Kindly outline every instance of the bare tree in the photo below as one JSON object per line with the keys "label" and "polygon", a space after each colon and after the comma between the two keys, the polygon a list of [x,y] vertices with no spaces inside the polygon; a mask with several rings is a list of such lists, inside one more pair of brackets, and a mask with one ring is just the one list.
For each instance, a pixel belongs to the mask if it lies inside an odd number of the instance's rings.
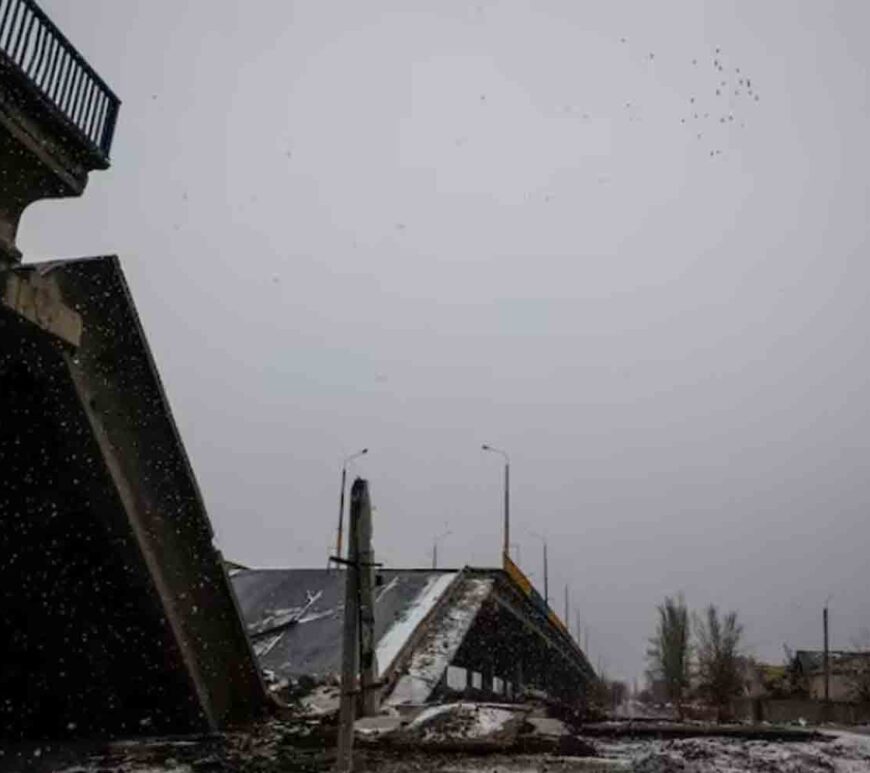
{"label": "bare tree", "polygon": [[683,698],[689,684],[690,636],[688,611],[681,593],[676,598],[666,597],[663,604],[657,607],[659,618],[655,637],[650,638],[650,645],[647,654],[650,664],[650,676],[662,682],[669,700],[674,704],[679,718],[683,717]]}
{"label": "bare tree", "polygon": [[719,721],[729,717],[731,699],[742,692],[743,683],[739,650],[743,627],[738,623],[736,612],[730,612],[721,619],[717,609],[713,604],[707,608],[705,616],[695,616],[695,624],[697,643],[698,680],[700,692],[716,707]]}
{"label": "bare tree", "polygon": [[627,700],[629,693],[629,689],[626,682],[618,680],[614,680],[609,682],[612,709],[615,711]]}
{"label": "bare tree", "polygon": [[851,694],[854,700],[863,703],[870,703],[870,664],[867,657],[856,657],[854,662],[853,669],[849,674],[850,688]]}

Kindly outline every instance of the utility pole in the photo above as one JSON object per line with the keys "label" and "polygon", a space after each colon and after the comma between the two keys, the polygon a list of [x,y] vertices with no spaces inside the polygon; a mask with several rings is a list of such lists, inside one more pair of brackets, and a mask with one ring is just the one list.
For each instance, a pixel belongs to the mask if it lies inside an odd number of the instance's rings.
{"label": "utility pole", "polygon": [[337,533],[336,558],[342,559],[343,537],[343,518],[345,498],[347,467],[349,462],[358,457],[368,453],[368,448],[364,448],[359,451],[346,457],[342,462],[341,479],[340,502],[338,525]]}
{"label": "utility pole", "polygon": [[346,483],[346,463],[342,465],[341,476],[340,502],[337,535],[336,554],[336,558],[341,559],[342,555],[343,529],[343,519]]}
{"label": "utility pole", "polygon": [[829,688],[830,678],[829,655],[829,636],[828,613],[828,600],[826,600],[823,610],[823,629],[824,653],[823,657],[824,675],[824,699],[825,703],[829,703]]}
{"label": "utility pole", "polygon": [[504,483],[504,552],[509,555],[510,533],[510,465],[509,458],[505,454]]}
{"label": "utility pole", "polygon": [[543,560],[544,582],[545,605],[549,606],[548,581],[548,549],[546,540],[544,540],[543,547]]}
{"label": "utility pole", "polygon": [[345,599],[342,644],[342,664],[338,737],[338,752],[336,766],[337,773],[349,773],[352,769],[352,757],[356,700],[356,679],[359,663],[359,594],[357,566],[358,562],[355,521],[352,511],[350,519],[350,529],[351,533],[348,571],[344,572],[345,582]]}
{"label": "utility pole", "polygon": [[548,553],[547,540],[545,536],[536,532],[530,532],[531,536],[541,540],[543,555],[543,569],[544,599],[545,603],[549,608],[548,576]]}
{"label": "utility pole", "polygon": [[374,642],[374,610],[373,587],[374,556],[371,545],[371,510],[367,482],[358,478],[352,486],[349,519],[349,544],[348,571],[344,572],[345,582],[345,600],[343,629],[341,689],[336,770],[340,773],[349,773],[352,769],[354,726],[358,702],[363,716],[375,713],[377,696],[374,688],[377,672]]}
{"label": "utility pole", "polygon": [[565,627],[570,630],[569,625],[569,588],[566,583],[564,591],[564,621]]}
{"label": "utility pole", "polygon": [[510,460],[508,454],[501,450],[486,444],[481,445],[482,450],[501,455],[505,459],[504,472],[504,516],[503,539],[503,556],[509,558],[510,556]]}
{"label": "utility pole", "polygon": [[445,530],[444,532],[433,539],[432,554],[432,568],[436,570],[438,563],[438,545],[441,540],[452,534],[451,530]]}
{"label": "utility pole", "polygon": [[374,551],[372,545],[372,524],[370,498],[367,482],[361,479],[356,479],[351,494],[351,510],[355,511],[357,524],[357,553],[358,557],[360,633],[360,679],[362,692],[360,706],[361,716],[373,716],[377,711],[377,691],[375,686],[378,672],[376,657],[374,629],[375,623],[374,610],[375,562]]}

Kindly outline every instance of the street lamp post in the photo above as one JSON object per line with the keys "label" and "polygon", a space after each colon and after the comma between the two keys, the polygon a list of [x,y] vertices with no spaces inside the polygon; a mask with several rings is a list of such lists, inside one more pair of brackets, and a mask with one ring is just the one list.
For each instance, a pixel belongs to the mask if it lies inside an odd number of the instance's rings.
{"label": "street lamp post", "polygon": [[543,551],[543,566],[544,588],[544,599],[546,604],[549,605],[548,584],[548,550],[546,537],[536,532],[531,532],[531,535],[541,540]]}
{"label": "street lamp post", "polygon": [[448,530],[433,538],[432,557],[432,568],[435,569],[437,568],[438,556],[438,545],[441,540],[452,534],[452,531]]}
{"label": "street lamp post", "polygon": [[359,451],[345,457],[342,464],[341,477],[340,504],[339,513],[337,536],[336,552],[335,557],[341,559],[342,555],[343,539],[343,518],[345,498],[347,467],[348,463],[354,459],[368,453],[368,448],[364,448]]}
{"label": "street lamp post", "polygon": [[566,628],[569,628],[570,624],[569,615],[569,587],[567,583],[566,583],[564,591],[564,623]]}
{"label": "street lamp post", "polygon": [[486,444],[481,445],[482,450],[501,455],[505,459],[504,472],[504,514],[503,555],[509,556],[510,538],[510,460],[508,454],[504,451]]}

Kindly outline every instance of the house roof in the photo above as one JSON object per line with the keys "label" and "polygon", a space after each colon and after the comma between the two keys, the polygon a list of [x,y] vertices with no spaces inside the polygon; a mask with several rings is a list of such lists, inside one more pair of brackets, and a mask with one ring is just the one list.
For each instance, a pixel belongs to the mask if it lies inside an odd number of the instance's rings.
{"label": "house roof", "polygon": [[[853,671],[859,664],[865,665],[870,663],[870,652],[854,651],[832,650],[828,652],[829,660],[829,666],[832,671],[843,672]],[[824,652],[820,650],[815,651],[799,650],[795,653],[794,660],[799,670],[806,675],[821,673],[824,669]]]}

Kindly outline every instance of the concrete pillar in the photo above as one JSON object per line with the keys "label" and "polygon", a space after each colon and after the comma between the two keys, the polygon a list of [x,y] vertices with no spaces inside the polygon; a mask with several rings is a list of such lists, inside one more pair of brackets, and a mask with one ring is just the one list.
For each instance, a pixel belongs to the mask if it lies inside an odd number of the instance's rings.
{"label": "concrete pillar", "polygon": [[523,663],[522,658],[518,658],[515,665],[515,671],[513,689],[514,697],[521,695],[523,693],[524,685]]}
{"label": "concrete pillar", "polygon": [[484,692],[491,693],[493,692],[493,668],[492,664],[488,662],[484,666],[482,670],[482,688]]}

